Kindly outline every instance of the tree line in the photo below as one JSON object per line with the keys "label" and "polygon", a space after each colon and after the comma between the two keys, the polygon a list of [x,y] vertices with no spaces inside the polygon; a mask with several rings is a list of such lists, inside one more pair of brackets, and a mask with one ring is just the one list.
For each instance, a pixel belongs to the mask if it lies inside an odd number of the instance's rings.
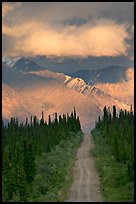
{"label": "tree line", "polygon": [[98,118],[98,121],[96,122],[95,129],[99,130],[101,133],[101,135],[105,140],[115,158],[117,162],[120,162],[126,164],[127,166],[128,177],[130,181],[133,181],[134,177],[134,115],[132,109],[132,104],[130,110],[130,111],[123,110],[121,109],[117,115],[117,113],[116,106],[113,106],[112,114],[110,110],[110,109],[105,106],[103,110],[103,115],[100,119],[100,115]]}
{"label": "tree line", "polygon": [[25,123],[19,123],[18,119],[13,116],[7,126],[2,120],[2,197],[3,201],[10,201],[15,200],[19,198],[20,201],[27,201],[28,194],[32,191],[31,187],[35,177],[36,173],[36,169],[35,158],[45,152],[49,152],[54,150],[61,141],[66,141],[71,136],[70,132],[76,133],[81,130],[80,120],[77,116],[75,108],[70,115],[63,114],[63,116],[59,115],[59,117],[55,112],[55,119],[51,121],[51,116],[48,117],[48,123],[44,119],[43,111],[42,116],[39,121],[36,116],[30,118],[30,123],[27,117]]}

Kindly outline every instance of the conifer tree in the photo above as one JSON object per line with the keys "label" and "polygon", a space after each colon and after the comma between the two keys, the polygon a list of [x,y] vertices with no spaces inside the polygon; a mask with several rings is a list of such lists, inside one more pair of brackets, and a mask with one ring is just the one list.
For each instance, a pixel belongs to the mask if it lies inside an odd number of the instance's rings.
{"label": "conifer tree", "polygon": [[107,121],[108,117],[108,112],[106,106],[105,106],[103,110],[104,114],[103,117],[104,121]]}
{"label": "conifer tree", "polygon": [[49,117],[48,124],[51,125],[51,116],[49,114]]}
{"label": "conifer tree", "polygon": [[116,117],[116,106],[113,106],[113,119],[117,118]]}
{"label": "conifer tree", "polygon": [[33,119],[34,123],[34,128],[37,124],[37,118],[38,117],[34,116],[34,121]]}
{"label": "conifer tree", "polygon": [[74,117],[76,120],[76,111],[74,106]]}
{"label": "conifer tree", "polygon": [[30,125],[32,128],[33,123],[32,119],[32,115],[30,118]]}
{"label": "conifer tree", "polygon": [[63,123],[62,122],[62,118],[60,114],[59,116],[59,124]]}
{"label": "conifer tree", "polygon": [[43,110],[42,112],[42,117],[40,121],[40,125],[43,126],[44,124],[44,119]]}
{"label": "conifer tree", "polygon": [[55,113],[55,124],[58,124],[57,113]]}

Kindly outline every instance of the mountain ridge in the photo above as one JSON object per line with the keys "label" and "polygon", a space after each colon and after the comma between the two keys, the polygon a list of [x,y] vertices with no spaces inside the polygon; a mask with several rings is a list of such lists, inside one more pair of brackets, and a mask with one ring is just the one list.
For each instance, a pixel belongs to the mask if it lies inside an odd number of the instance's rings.
{"label": "mountain ridge", "polygon": [[13,69],[15,69],[21,72],[25,72],[37,70],[42,70],[43,68],[43,67],[37,64],[33,61],[29,59],[24,57],[20,57],[14,58],[10,57],[6,58],[7,57],[2,57],[2,62],[5,63],[5,64]]}
{"label": "mountain ridge", "polygon": [[126,71],[128,68],[129,67],[121,66],[117,66],[113,65],[102,69],[94,70],[80,70],[69,75],[75,78],[76,77],[81,78],[89,85],[93,85],[97,83],[113,83],[127,81],[126,75]]}
{"label": "mountain ridge", "polygon": [[[68,75],[61,73],[53,72],[46,69],[29,71],[29,70],[23,72],[13,68],[12,69],[4,63],[2,65],[2,79],[3,83],[9,86],[7,93],[8,92],[12,92],[11,88],[20,95],[16,99],[17,103],[13,100],[13,96],[9,94],[9,100],[3,100],[3,104],[4,104],[2,112],[5,119],[9,119],[9,116],[5,117],[6,111],[6,102],[10,112],[9,102],[11,97],[11,103],[15,108],[18,112],[17,116],[19,116],[22,120],[22,116],[25,116],[25,112],[27,116],[34,115],[41,117],[41,112],[44,111],[46,116],[47,121],[49,113],[53,117],[54,113],[57,112],[59,113],[57,114],[70,113],[75,106],[78,114],[81,119],[81,125],[85,127],[89,128],[95,124],[95,120],[97,120],[98,115],[102,115],[103,107],[106,105],[112,108],[113,105],[116,105],[117,109],[123,108],[128,110],[130,109],[130,105],[133,100],[133,71],[128,68],[126,75],[128,80],[114,83],[96,83],[92,85],[86,83],[83,78],[74,78]],[[3,85],[3,98],[5,98],[6,94],[4,91],[5,87]],[[21,108],[20,97],[23,102],[23,108]],[[11,111],[11,115],[16,113],[15,111]],[[24,113],[21,117],[19,111]],[[128,95],[125,90],[130,90]],[[115,88],[118,94],[113,92]],[[124,95],[124,98],[118,97]],[[16,105],[20,103],[20,107]]]}

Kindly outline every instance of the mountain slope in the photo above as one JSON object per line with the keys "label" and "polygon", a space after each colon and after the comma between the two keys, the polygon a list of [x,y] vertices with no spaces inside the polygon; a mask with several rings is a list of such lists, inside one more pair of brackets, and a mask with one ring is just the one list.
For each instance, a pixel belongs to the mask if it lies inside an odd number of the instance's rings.
{"label": "mountain slope", "polygon": [[76,77],[81,78],[89,85],[94,85],[98,83],[113,83],[122,82],[127,80],[126,75],[126,70],[128,69],[127,67],[115,66],[110,66],[105,68],[96,70],[83,70],[75,72],[70,75],[74,78]]}
{"label": "mountain slope", "polygon": [[[132,92],[131,91],[131,96],[127,96],[125,89],[120,95],[125,95],[125,98],[128,100],[123,101],[120,97],[119,99],[119,95],[114,95],[111,93],[106,91],[104,87],[104,86],[111,87],[109,86],[116,87],[118,83],[105,83],[107,84],[101,83],[97,86],[97,84],[93,86],[87,85],[83,79],[79,78],[73,78],[67,75],[65,75],[60,73],[56,73],[49,71],[48,73],[45,69],[44,71],[32,72],[34,74],[39,75],[43,77],[49,77],[53,76],[56,79],[61,82],[69,88],[75,90],[81,94],[88,97],[92,99],[93,97],[95,100],[95,102],[101,109],[106,105],[110,107],[114,106],[112,105],[116,105],[116,107],[120,109],[121,108],[128,109],[130,108],[130,104],[133,103],[131,99],[133,98]],[[126,73],[126,79],[128,79],[124,82],[120,82],[119,84],[123,87],[125,83],[127,88],[128,85],[128,88],[130,83],[130,79]],[[131,100],[131,103],[127,103],[128,101],[130,102]],[[133,79],[133,76],[132,77]],[[119,86],[118,87],[119,89]],[[133,92],[133,89],[132,90]]]}
{"label": "mountain slope", "polygon": [[23,121],[25,117],[31,117],[29,116],[33,114],[29,112],[29,111],[25,109],[25,101],[21,99],[23,99],[15,89],[14,89],[7,85],[3,83],[2,86],[2,112],[3,118],[8,120],[9,119],[12,117],[17,117],[22,121]]}
{"label": "mountain slope", "polygon": [[12,68],[16,63],[20,58],[21,60],[21,57],[14,58],[8,57],[10,58],[6,57],[2,57],[2,62],[6,64],[8,66]]}
{"label": "mountain slope", "polygon": [[[87,126],[94,125],[94,121],[96,120],[97,116],[101,112],[100,108],[96,105],[94,101],[87,97],[83,95],[82,95],[74,90],[72,90],[67,87],[58,80],[54,79],[56,78],[38,76],[38,75],[30,73],[19,73],[21,76],[19,80],[12,77],[9,84],[14,90],[18,92],[22,100],[25,101],[24,107],[31,113],[36,116],[41,117],[41,112],[44,111],[45,116],[46,120],[48,119],[48,115],[51,114],[53,118],[56,111],[60,114],[66,113],[71,113],[71,111],[75,107],[76,107],[77,113],[80,117],[82,125],[83,126]],[[22,109],[21,109],[15,105],[14,101],[11,100],[11,105],[16,108],[16,111],[22,111]],[[6,105],[7,101],[3,99],[3,114],[7,106]],[[10,71],[11,72],[10,68],[6,70],[6,74],[10,75]],[[21,104],[19,100],[17,98],[17,103],[15,104]],[[13,70],[12,73],[15,71],[16,74],[17,70]],[[9,71],[9,74],[7,72]],[[4,75],[4,70],[3,73]]]}
{"label": "mountain slope", "polygon": [[116,98],[121,101],[125,103],[130,105],[131,103],[134,107],[134,68],[128,68],[126,71],[126,76],[127,80],[123,82],[111,83],[102,84],[100,83],[96,85],[94,85],[98,88],[99,88],[108,94],[110,94],[112,97]]}
{"label": "mountain slope", "polygon": [[[4,117],[9,118],[12,114],[16,114],[19,118],[23,118],[23,115],[25,120],[26,115],[30,116],[30,114],[40,117],[43,110],[47,121],[49,113],[54,119],[54,113],[58,111],[58,114],[69,113],[76,107],[77,113],[81,120],[81,125],[87,128],[93,127],[98,115],[101,115],[104,105],[111,107],[116,104],[117,109],[123,108],[129,110],[131,102],[133,105],[134,77],[134,73],[133,69],[127,69],[125,76],[121,82],[107,83],[97,83],[93,85],[89,85],[81,78],[72,78],[71,76],[65,75],[61,73],[52,72],[44,69],[44,70],[21,72],[15,69],[12,69],[4,63],[2,65],[2,79],[8,88],[4,87],[5,93],[3,90],[3,113]],[[9,93],[9,100],[6,100],[6,92]],[[7,102],[11,101],[10,105],[6,106]],[[16,94],[13,98],[13,89]],[[8,111],[11,113],[8,116]],[[11,106],[13,109],[12,111]]]}
{"label": "mountain slope", "polygon": [[42,66],[38,65],[33,61],[29,59],[23,57],[13,58],[8,57],[10,58],[4,58],[3,56],[2,61],[2,62],[13,69],[15,69],[21,72],[35,71],[42,70],[43,68]]}

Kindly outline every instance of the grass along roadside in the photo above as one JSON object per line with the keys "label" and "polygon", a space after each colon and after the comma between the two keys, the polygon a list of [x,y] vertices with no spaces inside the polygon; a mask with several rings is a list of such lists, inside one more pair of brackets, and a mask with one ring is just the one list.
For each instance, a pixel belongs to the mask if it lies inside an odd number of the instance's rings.
{"label": "grass along roadside", "polygon": [[43,202],[41,201],[48,202],[61,202],[66,200],[67,196],[68,190],[72,182],[72,179],[71,170],[76,157],[76,152],[83,138],[83,133],[79,132],[77,133],[79,134],[71,133],[70,134],[70,138],[66,141],[61,141],[59,145],[52,151],[48,153],[44,153],[39,157],[36,158],[37,173],[36,174],[35,179],[32,186],[32,191],[31,196],[28,201]]}
{"label": "grass along roadside", "polygon": [[122,202],[127,201],[125,202],[129,202],[133,201],[134,193],[134,183],[129,181],[128,177],[127,166],[127,165],[122,163],[116,162],[116,160],[112,153],[110,148],[106,143],[105,138],[102,137],[101,132],[97,130],[92,130],[92,135],[94,139],[94,144],[95,142],[94,148],[91,152],[95,158],[96,169],[97,169],[100,179],[102,192],[103,200],[106,201],[112,202],[113,201],[118,202],[116,201]]}

